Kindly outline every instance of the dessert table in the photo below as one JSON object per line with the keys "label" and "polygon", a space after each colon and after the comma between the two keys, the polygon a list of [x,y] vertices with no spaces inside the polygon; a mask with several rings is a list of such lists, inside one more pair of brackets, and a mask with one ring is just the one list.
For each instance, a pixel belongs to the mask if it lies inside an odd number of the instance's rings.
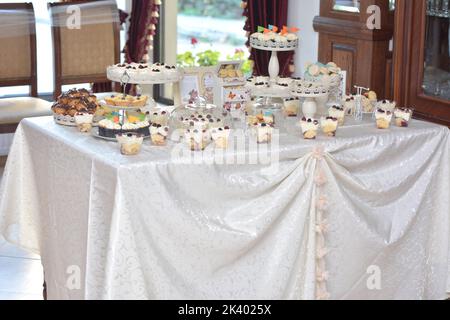
{"label": "dessert table", "polygon": [[[303,140],[299,129],[290,128],[296,135],[281,131],[278,142],[268,147],[271,158],[277,160],[271,164],[231,164],[209,163],[206,150],[202,161],[189,162],[187,157],[177,156],[181,146],[173,143],[166,147],[152,147],[147,140],[141,153],[134,157],[121,156],[116,143],[98,140],[87,134],[81,134],[75,129],[56,125],[51,117],[22,120],[14,139],[0,191],[0,233],[9,241],[40,255],[44,266],[48,299],[445,299],[449,276],[450,228],[450,137],[448,128],[414,120],[409,127],[377,130],[371,117],[360,123],[340,128],[336,138],[319,137],[314,141]],[[239,155],[231,150],[224,152],[230,158],[249,155]]]}

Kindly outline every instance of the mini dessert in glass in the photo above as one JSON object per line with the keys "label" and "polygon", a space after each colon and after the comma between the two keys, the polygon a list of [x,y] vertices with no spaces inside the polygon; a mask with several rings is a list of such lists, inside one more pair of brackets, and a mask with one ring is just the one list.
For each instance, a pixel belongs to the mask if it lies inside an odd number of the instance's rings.
{"label": "mini dessert in glass", "polygon": [[356,109],[356,104],[355,97],[352,95],[348,95],[350,96],[346,96],[342,103],[343,104],[344,112],[345,114],[350,115],[354,114],[354,113]]}
{"label": "mini dessert in glass", "polygon": [[388,100],[383,100],[379,102],[376,105],[377,110],[382,109],[380,110],[390,111],[391,113],[395,111],[394,110],[396,106],[396,102],[392,102]]}
{"label": "mini dessert in glass", "polygon": [[142,144],[144,139],[143,135],[136,133],[124,133],[117,135],[116,138],[120,146],[121,152],[124,155],[136,155],[140,152]]}
{"label": "mini dessert in glass", "polygon": [[396,126],[401,127],[408,127],[409,125],[409,121],[412,119],[413,111],[412,109],[404,108],[396,108],[394,112]]}
{"label": "mini dessert in glass", "polygon": [[246,102],[245,109],[245,114],[248,115],[253,114],[255,106],[256,100],[255,102],[255,98],[251,98],[251,100]]}
{"label": "mini dessert in glass", "polygon": [[379,108],[375,114],[376,122],[378,129],[389,129],[393,114],[391,111],[387,111]]}
{"label": "mini dessert in glass", "polygon": [[91,131],[93,126],[93,122],[94,116],[93,114],[85,113],[78,113],[74,115],[75,121],[75,122],[80,132],[86,133]]}
{"label": "mini dessert in glass", "polygon": [[275,123],[275,119],[274,115],[272,111],[264,111],[264,113],[262,115],[262,121],[267,124],[271,125]]}
{"label": "mini dessert in glass", "polygon": [[311,140],[316,139],[317,134],[319,127],[319,121],[314,119],[304,117],[301,121],[301,126],[304,139]]}
{"label": "mini dessert in glass", "polygon": [[150,132],[151,138],[153,145],[160,146],[165,146],[169,132],[169,127],[154,123],[150,128]]}
{"label": "mini dessert in glass", "polygon": [[166,111],[156,111],[150,113],[150,123],[154,124],[158,124],[164,126],[165,126],[168,124],[169,118],[169,113]]}
{"label": "mini dessert in glass", "polygon": [[345,121],[345,108],[337,105],[333,105],[329,110],[329,115],[330,117],[338,119],[338,122],[339,126],[343,126]]}
{"label": "mini dessert in glass", "polygon": [[208,145],[211,139],[211,137],[208,131],[209,130],[191,129],[187,129],[184,134],[186,143],[187,143],[191,150],[192,151],[203,151]]}
{"label": "mini dessert in glass", "polygon": [[272,125],[267,123],[261,122],[263,123],[259,123],[254,126],[254,131],[256,135],[258,144],[270,143],[272,141],[273,131],[274,129]]}
{"label": "mini dessert in glass", "polygon": [[321,118],[321,127],[323,132],[329,137],[335,137],[338,126],[338,119],[336,118],[331,117]]}
{"label": "mini dessert in glass", "polygon": [[299,98],[289,98],[284,100],[284,114],[288,117],[297,117],[300,109],[300,102]]}
{"label": "mini dessert in glass", "polygon": [[226,149],[228,148],[228,144],[230,133],[230,127],[226,126],[225,127],[215,128],[211,130],[211,134],[212,138],[215,143],[216,148],[222,149]]}

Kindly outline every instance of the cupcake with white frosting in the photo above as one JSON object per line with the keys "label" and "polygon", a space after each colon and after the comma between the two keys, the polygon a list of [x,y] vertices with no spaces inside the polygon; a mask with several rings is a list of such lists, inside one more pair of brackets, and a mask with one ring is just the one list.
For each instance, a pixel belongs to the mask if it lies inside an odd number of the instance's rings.
{"label": "cupcake with white frosting", "polygon": [[256,87],[268,87],[269,85],[269,77],[265,76],[257,76],[256,78],[255,76],[254,85]]}
{"label": "cupcake with white frosting", "polygon": [[286,89],[290,87],[293,83],[293,79],[286,77],[279,77],[277,80],[277,84],[280,88],[281,89],[285,88]]}

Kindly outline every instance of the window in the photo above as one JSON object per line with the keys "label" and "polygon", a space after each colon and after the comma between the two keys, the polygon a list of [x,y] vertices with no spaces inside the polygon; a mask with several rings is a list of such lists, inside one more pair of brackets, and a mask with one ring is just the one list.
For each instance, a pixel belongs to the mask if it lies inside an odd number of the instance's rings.
{"label": "window", "polygon": [[[15,0],[8,0],[8,2],[13,2],[17,3],[24,2],[33,2],[36,19],[36,31],[37,53],[38,91],[40,95],[52,95],[54,88],[54,79],[53,52],[53,48],[50,17],[47,5],[50,2],[58,2],[55,0],[29,0],[25,1]],[[21,96],[29,94],[29,86],[21,86],[19,87],[0,87],[0,97],[11,96]],[[127,0],[117,0],[117,2],[119,9],[125,10],[129,1]],[[124,44],[125,32],[122,32],[121,39],[122,44]]]}
{"label": "window", "polygon": [[[170,64],[176,64],[181,67],[214,66],[220,61],[237,60],[248,60],[249,54],[245,44],[247,40],[245,31],[243,30],[245,19],[242,15],[242,9],[239,1],[233,0],[174,0],[172,1],[164,1],[161,10],[161,18],[158,29],[159,31],[155,40],[155,48],[154,61],[163,62]],[[171,86],[163,86],[155,91],[155,97],[158,102],[171,103],[170,99],[172,95]],[[246,61],[243,68],[247,73],[251,72],[250,63]]]}

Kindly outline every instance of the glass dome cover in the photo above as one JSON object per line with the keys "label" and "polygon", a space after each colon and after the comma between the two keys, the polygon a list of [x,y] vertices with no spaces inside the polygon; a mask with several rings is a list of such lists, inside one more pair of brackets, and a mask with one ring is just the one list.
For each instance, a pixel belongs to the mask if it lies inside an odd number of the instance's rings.
{"label": "glass dome cover", "polygon": [[228,113],[222,108],[217,107],[216,105],[210,104],[202,97],[198,97],[196,100],[183,106],[176,108],[172,113],[170,119],[170,126],[175,129],[180,130],[185,130],[193,128],[204,130],[221,127],[230,126],[232,122]]}

